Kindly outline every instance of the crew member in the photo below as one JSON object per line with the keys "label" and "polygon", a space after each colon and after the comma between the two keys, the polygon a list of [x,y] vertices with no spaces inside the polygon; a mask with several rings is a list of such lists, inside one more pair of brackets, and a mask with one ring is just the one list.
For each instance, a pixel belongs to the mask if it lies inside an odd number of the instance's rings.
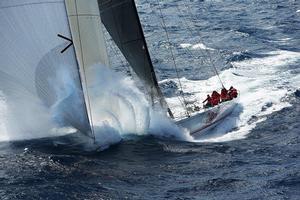
{"label": "crew member", "polygon": [[229,96],[232,98],[236,98],[238,96],[238,92],[237,91],[232,85],[229,90]]}
{"label": "crew member", "polygon": [[218,105],[219,104],[221,95],[217,92],[215,91],[212,92],[212,96],[211,99],[212,97],[211,103],[212,101],[212,106]]}
{"label": "crew member", "polygon": [[231,99],[228,93],[228,90],[224,87],[221,91],[221,101],[224,102],[230,100],[231,100]]}
{"label": "crew member", "polygon": [[207,100],[207,102],[204,106],[204,108],[212,107],[212,101],[211,103],[212,97],[211,99],[210,95],[207,95],[207,98],[201,103],[205,103]]}

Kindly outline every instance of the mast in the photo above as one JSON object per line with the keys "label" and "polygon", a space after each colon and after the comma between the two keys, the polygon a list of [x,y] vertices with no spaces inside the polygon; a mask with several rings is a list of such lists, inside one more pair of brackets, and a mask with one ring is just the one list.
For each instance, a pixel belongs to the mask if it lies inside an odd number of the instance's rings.
{"label": "mast", "polygon": [[102,22],[105,26],[107,30],[118,47],[131,66],[134,71],[137,75],[144,83],[147,87],[153,102],[155,98],[158,98],[160,105],[168,110],[169,115],[173,118],[173,115],[167,104],[167,103],[159,87],[150,55],[147,45],[143,30],[140,22],[137,10],[134,0],[112,0],[108,1],[98,0],[101,18]]}

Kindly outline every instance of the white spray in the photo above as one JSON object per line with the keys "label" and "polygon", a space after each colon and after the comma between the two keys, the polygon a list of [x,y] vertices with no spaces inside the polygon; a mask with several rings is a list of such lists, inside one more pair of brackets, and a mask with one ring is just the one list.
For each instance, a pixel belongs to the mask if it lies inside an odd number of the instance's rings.
{"label": "white spray", "polygon": [[146,97],[136,86],[133,80],[128,77],[124,77],[121,75],[104,66],[96,65],[89,70],[93,75],[92,80],[93,80],[88,89],[89,91],[93,121],[96,128],[95,132],[97,141],[101,142],[107,134],[103,134],[102,127],[109,127],[114,130],[114,134],[109,134],[109,137],[116,134],[115,141],[116,141],[126,134],[136,134],[140,135],[151,134],[162,137],[172,137],[178,139],[185,139],[188,137],[186,133],[182,133],[178,128],[174,128],[173,122],[166,117],[166,115],[155,110],[151,107]]}
{"label": "white spray", "polygon": [[[88,85],[89,105],[92,116],[92,122],[97,144],[105,148],[112,144],[119,142],[124,134],[140,134],[138,135],[151,134],[163,137],[173,137],[179,139],[188,140],[188,133],[182,133],[179,129],[175,128],[171,121],[164,115],[151,109],[145,95],[136,87],[134,82],[129,78],[121,75],[104,66],[96,65],[89,68],[91,82]],[[69,127],[61,127],[60,125],[65,123],[66,119],[73,122],[76,120],[79,122],[83,120],[83,103],[80,97],[81,92],[69,73],[65,67],[59,67],[54,79],[49,78],[48,82],[54,86],[55,93],[57,100],[50,108],[46,107],[38,97],[22,89],[21,98],[4,94],[0,104],[1,114],[1,140],[19,140],[46,137],[74,133],[76,129]],[[22,86],[16,85],[15,89]]]}

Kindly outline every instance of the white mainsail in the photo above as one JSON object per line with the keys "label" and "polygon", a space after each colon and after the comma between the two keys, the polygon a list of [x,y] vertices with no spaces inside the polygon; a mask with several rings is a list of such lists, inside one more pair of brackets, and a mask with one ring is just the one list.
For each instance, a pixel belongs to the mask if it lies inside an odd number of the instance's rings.
{"label": "white mainsail", "polygon": [[[92,71],[90,70],[91,66],[97,63],[108,65],[108,60],[101,26],[101,22],[97,0],[91,0],[85,1],[79,0],[0,0],[0,89],[4,94],[7,100],[15,103],[12,107],[20,108],[16,115],[16,120],[27,122],[26,125],[32,124],[32,121],[39,121],[39,117],[34,118],[35,113],[30,108],[33,101],[45,108],[49,116],[53,115],[53,110],[61,112],[59,118],[56,114],[54,120],[61,126],[71,126],[88,135],[92,136],[91,123],[92,115],[90,107],[93,101],[88,97],[89,93],[89,88],[93,83],[94,79]],[[72,46],[62,53],[60,52],[70,43],[56,36],[60,34],[68,38],[72,38],[75,46]],[[20,132],[30,130],[31,127],[24,126],[19,130]],[[82,105],[87,104],[87,109]]]}

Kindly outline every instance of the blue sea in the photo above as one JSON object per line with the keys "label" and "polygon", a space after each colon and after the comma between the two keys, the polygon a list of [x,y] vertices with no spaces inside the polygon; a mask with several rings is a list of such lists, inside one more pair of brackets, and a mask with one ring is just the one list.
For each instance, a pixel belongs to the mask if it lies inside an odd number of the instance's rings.
{"label": "blue sea", "polygon": [[[275,199],[300,199],[300,1],[294,0],[253,1],[239,0],[191,0],[187,1],[173,0],[161,1],[140,0],[136,2],[148,46],[161,87],[176,117],[180,118],[185,113],[177,96],[183,95],[189,103],[188,107],[199,106],[210,91],[222,88],[212,66],[217,68],[223,84],[227,87],[234,85],[240,92],[239,105],[231,115],[211,131],[210,137],[197,139],[184,137],[174,137],[172,126],[165,126],[158,122],[150,134],[124,135],[122,141],[101,152],[87,152],[62,146],[53,145],[51,138],[0,142],[0,199],[6,200],[15,199],[156,199],[200,199]],[[114,47],[110,43],[109,48],[111,62],[116,71],[124,71],[125,59],[112,53]],[[174,64],[178,68],[179,78],[174,71]],[[168,30],[169,42],[164,29]]]}

